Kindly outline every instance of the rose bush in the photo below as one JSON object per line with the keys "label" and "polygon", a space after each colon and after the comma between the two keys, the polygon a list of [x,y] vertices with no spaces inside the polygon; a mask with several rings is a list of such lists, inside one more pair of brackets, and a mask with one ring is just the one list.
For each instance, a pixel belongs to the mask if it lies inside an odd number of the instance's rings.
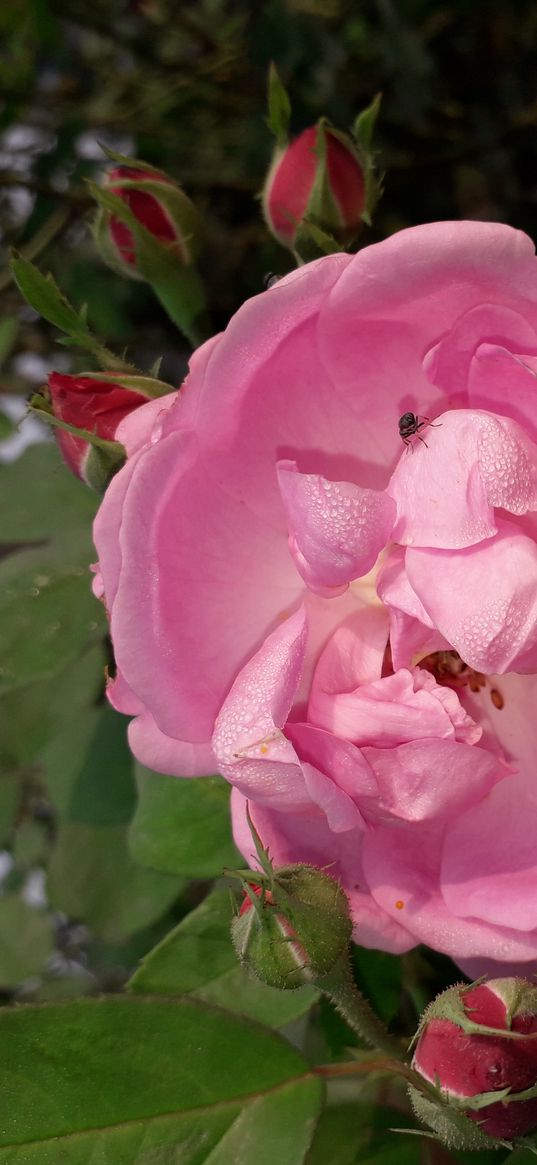
{"label": "rose bush", "polygon": [[[535,699],[537,663],[537,268],[531,240],[505,225],[444,222],[407,230],[354,256],[333,255],[298,270],[243,306],[225,332],[196,351],[182,392],[136,409],[117,429],[130,457],[107,491],[94,528],[100,564],[97,587],[107,603],[118,668],[109,698],[131,717],[130,746],[143,763],[165,773],[190,776],[219,771],[231,782],[235,838],[249,861],[254,853],[245,808],[277,865],[303,861],[328,868],[347,890],[359,943],[401,953],[420,941],[453,956],[472,973],[490,959],[511,966],[537,957],[537,824]],[[426,421],[407,451],[398,436],[398,417],[409,410]]]}

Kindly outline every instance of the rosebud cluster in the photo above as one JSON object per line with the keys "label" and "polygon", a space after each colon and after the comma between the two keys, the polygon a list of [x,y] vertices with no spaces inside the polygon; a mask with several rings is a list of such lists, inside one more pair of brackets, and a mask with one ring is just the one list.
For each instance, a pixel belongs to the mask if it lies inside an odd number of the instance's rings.
{"label": "rosebud cluster", "polygon": [[[342,957],[347,959],[347,950],[352,928],[346,896],[338,882],[316,868],[302,864],[278,869],[269,878],[259,875],[260,884],[250,887],[241,908],[232,925],[232,937],[238,957],[258,978],[269,985],[282,989],[295,989],[306,983],[315,982],[330,973]],[[270,889],[264,884],[270,880]]]}
{"label": "rosebud cluster", "polygon": [[412,1067],[431,1087],[424,1092],[411,1086],[411,1099],[417,1115],[434,1130],[443,1142],[453,1148],[476,1149],[517,1140],[537,1128],[537,987],[522,979],[506,978],[467,986],[454,986],[443,993],[428,1007],[421,1021]]}

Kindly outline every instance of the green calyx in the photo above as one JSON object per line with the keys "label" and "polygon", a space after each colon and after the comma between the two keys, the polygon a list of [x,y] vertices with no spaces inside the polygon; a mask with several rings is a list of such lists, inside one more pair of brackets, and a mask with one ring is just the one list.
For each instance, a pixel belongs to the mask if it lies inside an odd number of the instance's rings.
{"label": "green calyx", "polygon": [[429,1022],[434,1019],[447,1019],[467,1035],[497,1036],[503,1039],[521,1040],[536,1039],[537,1033],[528,1034],[511,1030],[511,1023],[516,1016],[532,1014],[537,1016],[537,987],[523,979],[507,978],[499,980],[489,980],[485,985],[503,1000],[506,1010],[506,1028],[499,1028],[475,1022],[471,1017],[471,1005],[465,1003],[465,997],[471,991],[482,984],[485,980],[478,980],[469,984],[456,984],[447,989],[428,1005],[421,1018],[419,1026],[411,1046],[415,1043]]}
{"label": "green calyx", "polygon": [[[252,904],[251,909],[236,917],[232,924],[232,938],[239,958],[263,981],[281,989],[294,989],[305,983],[311,983],[330,972],[347,949],[352,929],[346,897],[339,883],[318,869],[305,865],[297,865],[261,873],[242,871],[239,876]],[[259,897],[249,888],[256,884],[262,889]]]}
{"label": "green calyx", "polygon": [[120,442],[107,440],[88,430],[77,427],[56,417],[49,402],[39,394],[34,394],[28,404],[28,409],[54,428],[67,432],[89,444],[89,449],[83,471],[84,479],[89,486],[100,494],[104,493],[111,479],[126,462],[126,450]]}
{"label": "green calyx", "polygon": [[[512,1148],[510,1143],[493,1137],[482,1131],[478,1123],[470,1119],[462,1108],[453,1103],[452,1098],[448,1099],[437,1089],[437,1096],[426,1094],[422,1088],[409,1085],[408,1093],[411,1104],[417,1118],[433,1131],[434,1138],[450,1150],[480,1150],[498,1147]],[[495,1094],[496,1100],[501,1099],[501,1093]]]}

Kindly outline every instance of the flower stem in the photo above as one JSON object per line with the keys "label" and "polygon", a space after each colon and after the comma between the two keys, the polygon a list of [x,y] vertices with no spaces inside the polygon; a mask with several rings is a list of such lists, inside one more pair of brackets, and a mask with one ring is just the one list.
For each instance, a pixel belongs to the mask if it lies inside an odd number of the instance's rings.
{"label": "flower stem", "polygon": [[398,1040],[390,1034],[382,1021],[376,1015],[367,1001],[359,991],[353,981],[349,965],[345,958],[345,962],[341,961],[327,975],[315,980],[315,985],[329,997],[349,1026],[361,1040],[378,1050],[399,1061],[404,1060],[404,1052]]}

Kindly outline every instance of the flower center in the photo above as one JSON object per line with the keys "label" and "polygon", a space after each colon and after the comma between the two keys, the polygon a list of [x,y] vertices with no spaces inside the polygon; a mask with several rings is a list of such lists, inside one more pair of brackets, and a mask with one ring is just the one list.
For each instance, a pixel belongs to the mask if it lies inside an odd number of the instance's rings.
{"label": "flower center", "polygon": [[[467,686],[472,693],[478,693],[490,684],[489,678],[471,667],[462,659],[458,652],[452,651],[437,651],[419,660],[418,666],[428,671],[432,674],[439,685],[449,687],[456,690]],[[504,697],[496,686],[491,686],[489,692],[491,700],[496,709],[501,710],[504,706]]]}

